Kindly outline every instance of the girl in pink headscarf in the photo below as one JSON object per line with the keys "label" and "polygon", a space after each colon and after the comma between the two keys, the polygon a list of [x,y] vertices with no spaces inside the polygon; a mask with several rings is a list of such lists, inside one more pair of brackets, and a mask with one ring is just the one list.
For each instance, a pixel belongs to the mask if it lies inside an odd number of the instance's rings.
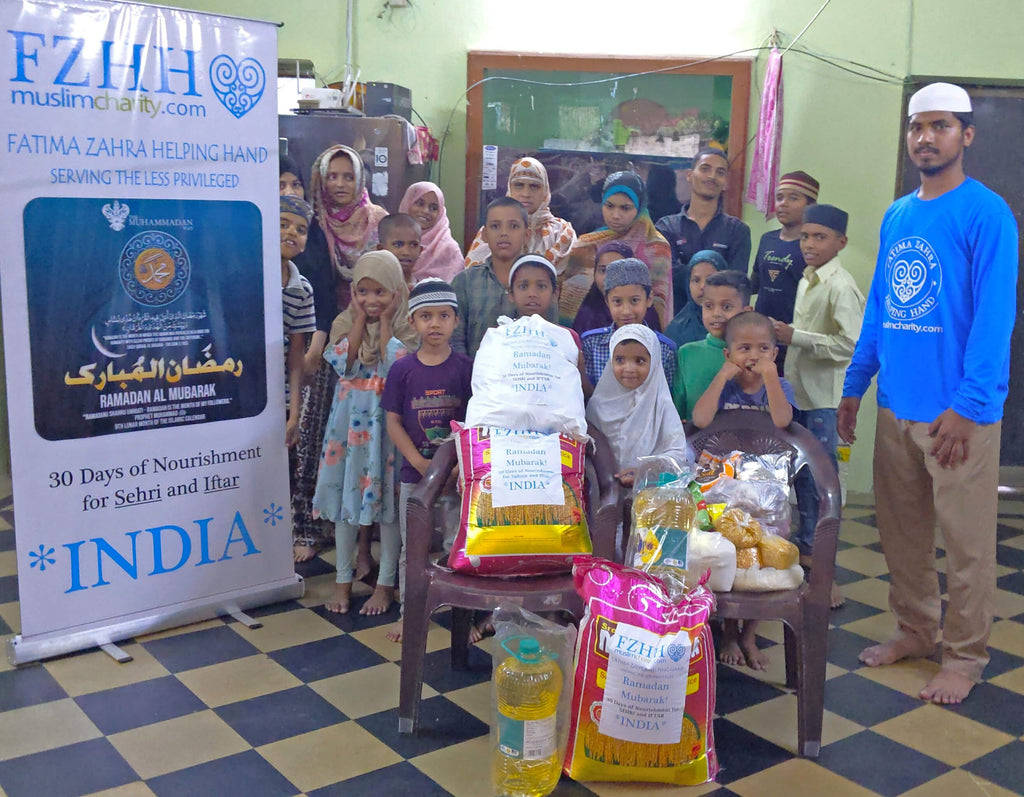
{"label": "girl in pink headscarf", "polygon": [[[539,160],[529,157],[523,157],[513,163],[509,174],[507,196],[517,200],[526,208],[529,219],[529,234],[523,254],[541,254],[555,265],[560,274],[565,261],[576,240],[576,234],[570,222],[556,217],[550,212],[551,193],[546,169]],[[490,255],[490,249],[483,239],[481,227],[467,254],[466,268],[484,263]]]}
{"label": "girl in pink headscarf", "polygon": [[464,257],[458,244],[452,236],[445,206],[444,196],[440,188],[434,182],[422,181],[409,185],[399,205],[399,212],[412,216],[421,227],[421,253],[413,268],[412,275],[414,283],[428,277],[435,277],[450,282],[455,275],[464,268]]}

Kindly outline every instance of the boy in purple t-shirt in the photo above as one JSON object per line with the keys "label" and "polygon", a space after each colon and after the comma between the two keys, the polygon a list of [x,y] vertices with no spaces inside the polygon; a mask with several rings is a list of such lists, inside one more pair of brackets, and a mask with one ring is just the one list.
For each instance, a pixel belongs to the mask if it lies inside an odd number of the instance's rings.
{"label": "boy in purple t-shirt", "polygon": [[[472,359],[451,349],[450,343],[457,321],[458,300],[451,286],[438,278],[429,278],[420,282],[411,290],[409,298],[409,318],[421,341],[418,352],[397,361],[389,372],[381,399],[381,407],[385,410],[388,435],[404,459],[400,474],[401,481],[399,511],[402,549],[399,561],[399,599],[403,602],[406,565],[407,503],[412,490],[426,472],[437,448],[450,434],[450,420],[464,420],[471,389]],[[386,637],[396,642],[401,640],[402,624],[401,619]]]}

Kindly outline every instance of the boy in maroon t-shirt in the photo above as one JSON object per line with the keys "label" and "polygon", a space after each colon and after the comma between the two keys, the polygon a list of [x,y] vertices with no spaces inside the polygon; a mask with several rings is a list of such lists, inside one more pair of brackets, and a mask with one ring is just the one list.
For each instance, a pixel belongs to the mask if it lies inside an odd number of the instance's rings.
{"label": "boy in maroon t-shirt", "polygon": [[[409,298],[409,318],[421,341],[418,351],[397,361],[389,371],[380,404],[386,413],[387,433],[404,459],[400,474],[401,481],[399,511],[402,549],[399,561],[399,599],[403,601],[406,566],[407,502],[412,490],[427,470],[437,448],[450,434],[450,420],[465,420],[466,406],[471,394],[472,359],[451,349],[450,340],[456,327],[458,303],[456,295],[448,283],[436,278],[429,278],[420,282],[411,290]],[[402,624],[400,620],[387,634],[387,638],[396,642],[401,640]]]}

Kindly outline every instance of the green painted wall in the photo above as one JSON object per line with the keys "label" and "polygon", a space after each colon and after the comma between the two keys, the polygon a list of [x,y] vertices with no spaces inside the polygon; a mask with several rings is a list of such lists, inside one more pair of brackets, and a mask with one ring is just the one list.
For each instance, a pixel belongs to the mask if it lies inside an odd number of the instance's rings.
{"label": "green painted wall", "polygon": [[[449,130],[438,180],[445,191],[454,230],[461,231],[464,190],[466,53],[470,50],[581,54],[716,56],[756,48],[777,28],[787,45],[821,6],[821,0],[722,0],[714,4],[683,3],[678,0],[631,0],[621,13],[596,13],[600,4],[578,0],[410,0],[410,6],[381,13],[385,0],[355,0],[354,62],[362,69],[362,79],[389,81],[411,87],[415,107],[439,137]],[[850,212],[849,245],[842,259],[866,292],[877,251],[877,226],[893,195],[901,147],[899,137],[902,88],[897,82],[867,80],[795,51],[784,60],[785,112],[782,169],[805,169],[822,181],[822,199]],[[880,0],[833,0],[800,39],[800,45],[832,60],[847,59],[899,76],[922,75],[1019,80],[1024,73],[1024,17],[1019,0]],[[279,56],[312,58],[319,72],[332,81],[342,75],[345,58],[345,0],[186,0],[171,4],[196,10],[284,22],[279,34]],[[864,411],[851,467],[851,487],[869,490],[873,411]],[[751,133],[756,124],[764,62],[763,53],[757,60],[751,102]],[[743,215],[757,237],[770,227],[752,206],[745,206]]]}

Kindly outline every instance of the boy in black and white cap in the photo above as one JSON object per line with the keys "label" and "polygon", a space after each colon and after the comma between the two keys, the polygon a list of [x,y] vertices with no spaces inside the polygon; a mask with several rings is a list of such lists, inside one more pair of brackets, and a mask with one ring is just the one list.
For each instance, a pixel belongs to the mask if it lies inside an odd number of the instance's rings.
{"label": "boy in black and white cap", "polygon": [[[450,342],[458,319],[458,300],[450,284],[437,278],[428,278],[416,284],[408,295],[409,320],[421,340],[419,351],[400,359],[390,368],[381,399],[381,407],[385,410],[388,435],[404,459],[400,473],[399,516],[402,546],[399,562],[399,601],[403,600],[406,565],[407,503],[412,490],[425,473],[438,446],[450,435],[450,420],[463,421],[471,391],[472,361],[466,355],[453,351]],[[386,636],[393,641],[400,641],[402,632],[400,620]]]}

